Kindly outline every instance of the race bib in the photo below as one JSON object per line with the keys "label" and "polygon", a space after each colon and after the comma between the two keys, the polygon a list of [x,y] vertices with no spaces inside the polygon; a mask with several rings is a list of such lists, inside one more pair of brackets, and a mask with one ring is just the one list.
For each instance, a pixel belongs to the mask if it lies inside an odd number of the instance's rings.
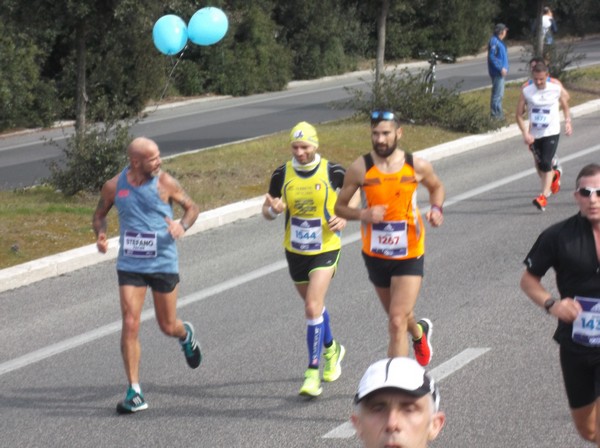
{"label": "race bib", "polygon": [[157,255],[157,232],[136,232],[127,230],[124,235],[123,246],[123,254],[126,256],[136,258],[155,258]]}
{"label": "race bib", "polygon": [[391,257],[405,257],[408,253],[407,230],[407,221],[389,221],[376,224],[372,224],[371,241],[371,252]]}
{"label": "race bib", "polygon": [[550,120],[550,109],[538,108],[532,108],[531,115],[530,117],[532,126],[536,128],[544,128],[549,126]]}
{"label": "race bib", "polygon": [[576,296],[574,299],[581,305],[582,311],[573,323],[572,340],[578,344],[593,347],[600,347],[600,299],[582,297]]}
{"label": "race bib", "polygon": [[290,235],[292,248],[301,251],[316,251],[321,250],[322,244],[322,226],[320,218],[308,219],[295,217],[291,217]]}

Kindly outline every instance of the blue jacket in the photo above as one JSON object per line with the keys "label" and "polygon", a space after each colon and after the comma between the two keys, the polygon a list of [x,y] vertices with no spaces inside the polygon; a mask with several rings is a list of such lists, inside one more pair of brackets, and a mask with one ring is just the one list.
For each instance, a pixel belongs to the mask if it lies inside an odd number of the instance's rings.
{"label": "blue jacket", "polygon": [[491,38],[488,44],[488,72],[491,77],[496,77],[501,75],[502,68],[506,69],[508,73],[509,66],[506,46],[503,41],[494,34]]}

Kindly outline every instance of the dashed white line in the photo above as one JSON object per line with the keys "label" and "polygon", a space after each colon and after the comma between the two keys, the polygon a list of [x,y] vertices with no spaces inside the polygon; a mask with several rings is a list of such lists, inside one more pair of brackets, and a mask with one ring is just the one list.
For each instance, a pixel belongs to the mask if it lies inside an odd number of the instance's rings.
{"label": "dashed white line", "polygon": [[[94,330],[43,348],[6,362],[0,364],[0,375],[13,371],[97,339],[119,331],[121,327],[121,322],[114,322]],[[213,295],[240,285],[244,283],[284,268],[287,266],[285,261],[279,261],[259,269],[179,299],[178,308],[207,298]],[[466,192],[460,195],[447,199],[444,205],[446,208],[465,200],[535,173],[532,168]],[[576,159],[600,150],[600,145],[596,145],[561,158],[563,162]],[[342,237],[343,245],[357,241],[360,237],[359,232]],[[154,310],[148,310],[142,314],[142,322],[154,317]],[[420,209],[423,213],[427,211],[428,207]]]}
{"label": "dashed white line", "polygon": [[[430,373],[434,379],[438,382],[464,367],[472,361],[481,356],[490,350],[490,348],[469,348],[445,362],[435,368],[431,369]],[[331,439],[346,439],[354,436],[355,432],[352,424],[348,421],[322,436],[322,438]]]}

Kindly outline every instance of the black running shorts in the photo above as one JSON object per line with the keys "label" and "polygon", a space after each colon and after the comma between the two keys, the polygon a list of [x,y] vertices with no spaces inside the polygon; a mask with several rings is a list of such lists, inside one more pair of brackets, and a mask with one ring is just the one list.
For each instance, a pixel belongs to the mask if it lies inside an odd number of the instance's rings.
{"label": "black running shorts", "polygon": [[534,156],[537,168],[542,172],[550,172],[552,169],[552,161],[555,155],[558,146],[559,138],[559,134],[540,138],[534,141],[530,148]]}
{"label": "black running shorts", "polygon": [[149,287],[154,291],[162,293],[169,293],[173,291],[179,282],[180,280],[179,274],[166,273],[144,274],[118,270],[118,282],[119,286],[127,285],[141,287]]}
{"label": "black running shorts", "polygon": [[362,252],[363,257],[368,273],[369,280],[377,287],[389,288],[391,284],[391,278],[394,276],[419,276],[423,277],[424,273],[424,256],[413,258],[397,260],[387,259],[369,256]]}
{"label": "black running shorts", "polygon": [[575,409],[583,407],[592,404],[600,395],[600,348],[595,354],[592,350],[590,353],[575,352],[566,348],[561,345],[560,350],[560,360],[566,392],[570,408]]}
{"label": "black running shorts", "polygon": [[313,271],[319,269],[333,268],[336,269],[340,254],[340,250],[330,251],[314,255],[301,255],[286,250],[285,253],[291,278],[296,283],[307,283],[309,280],[309,274]]}

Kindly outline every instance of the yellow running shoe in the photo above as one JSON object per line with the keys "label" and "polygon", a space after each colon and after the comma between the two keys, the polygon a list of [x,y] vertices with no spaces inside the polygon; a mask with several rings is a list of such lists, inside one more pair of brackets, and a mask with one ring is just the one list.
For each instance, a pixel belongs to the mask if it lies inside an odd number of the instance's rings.
{"label": "yellow running shoe", "polygon": [[341,361],[343,360],[346,351],[343,345],[334,340],[332,346],[328,348],[325,348],[324,354],[325,364],[323,371],[323,381],[328,382],[332,382],[338,379],[341,375],[342,370],[341,367]]}
{"label": "yellow running shoe", "polygon": [[299,391],[299,395],[313,397],[319,396],[322,392],[321,382],[319,376],[319,369],[312,369],[308,368],[305,373],[305,378],[302,386]]}

